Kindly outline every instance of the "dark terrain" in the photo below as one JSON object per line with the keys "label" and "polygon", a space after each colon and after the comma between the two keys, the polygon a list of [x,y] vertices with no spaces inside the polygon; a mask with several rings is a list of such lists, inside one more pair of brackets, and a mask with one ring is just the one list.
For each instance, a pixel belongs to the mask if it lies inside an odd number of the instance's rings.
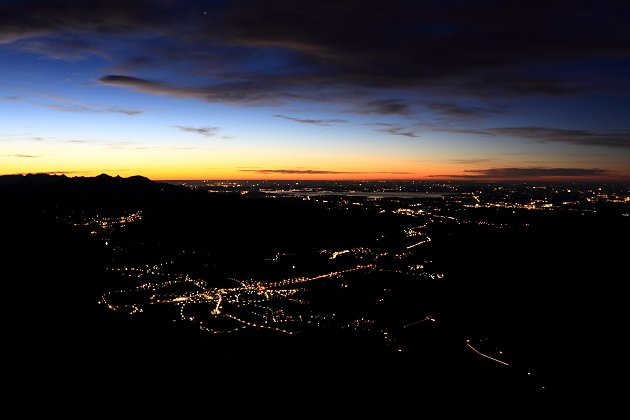
{"label": "dark terrain", "polygon": [[[6,360],[13,395],[25,402],[24,412],[56,412],[82,415],[101,410],[123,415],[127,409],[185,413],[266,412],[279,414],[326,413],[338,407],[356,414],[387,412],[393,417],[450,418],[458,414],[479,418],[544,418],[565,410],[567,401],[597,394],[581,385],[604,377],[613,366],[620,327],[621,283],[627,279],[627,242],[630,222],[615,209],[584,215],[577,212],[513,212],[500,209],[470,209],[466,217],[506,222],[508,229],[491,229],[479,224],[440,224],[430,226],[431,248],[426,251],[435,270],[446,274],[444,282],[426,282],[407,286],[418,309],[438,316],[437,328],[397,331],[406,351],[397,353],[369,334],[355,334],[330,328],[289,336],[260,329],[213,337],[188,324],[174,322],[159,311],[134,318],[107,310],[97,302],[103,293],[123,286],[106,273],[114,257],[111,247],[68,222],[77,214],[119,214],[126,211],[143,211],[143,221],[111,234],[116,243],[124,244],[125,253],[117,259],[146,260],[170,254],[183,246],[206,250],[216,263],[199,275],[256,275],[261,257],[289,249],[297,255],[310,249],[373,243],[375,235],[388,234],[408,220],[363,208],[340,211],[289,198],[272,199],[260,195],[218,194],[132,177],[69,178],[62,176],[31,175],[3,177],[0,182],[5,309],[5,345],[10,355]],[[490,337],[511,355],[512,369],[475,355],[466,346],[465,337]],[[337,302],[338,294],[327,300],[326,283],[317,290],[320,304],[333,309],[362,303],[356,296]],[[392,319],[408,310],[410,297],[401,295],[382,311]],[[406,284],[404,280],[374,272],[361,281]]]}

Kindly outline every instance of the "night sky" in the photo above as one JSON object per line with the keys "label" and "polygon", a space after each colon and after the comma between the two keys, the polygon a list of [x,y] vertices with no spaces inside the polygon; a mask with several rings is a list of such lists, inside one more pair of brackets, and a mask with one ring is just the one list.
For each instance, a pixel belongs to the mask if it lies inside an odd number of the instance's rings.
{"label": "night sky", "polygon": [[562,0],[397,1],[247,0],[240,1],[0,0],[0,174],[43,173],[91,176],[103,173],[122,176],[143,175],[155,180],[198,179],[348,179],[563,180],[630,181],[630,2]]}

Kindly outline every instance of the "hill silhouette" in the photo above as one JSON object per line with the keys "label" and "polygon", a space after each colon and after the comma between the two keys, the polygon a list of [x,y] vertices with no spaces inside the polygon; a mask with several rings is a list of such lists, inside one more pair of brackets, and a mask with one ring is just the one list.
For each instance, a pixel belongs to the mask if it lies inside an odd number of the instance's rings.
{"label": "hill silhouette", "polygon": [[[211,279],[280,276],[285,272],[261,272],[260,261],[281,252],[290,261],[300,261],[300,255],[316,249],[338,249],[377,244],[373,239],[384,237],[411,222],[401,216],[381,213],[377,208],[327,208],[306,200],[233,193],[216,193],[158,182],[139,176],[124,178],[104,174],[94,177],[35,174],[0,176],[0,216],[4,244],[2,273],[6,307],[11,316],[6,341],[13,367],[19,367],[16,381],[53,405],[69,401],[80,412],[108,400],[113,392],[126,403],[137,393],[153,403],[164,399],[192,405],[197,398],[226,401],[246,395],[261,402],[280,397],[288,405],[327,408],[335,401],[352,410],[388,407],[420,410],[430,418],[444,418],[457,414],[491,413],[494,418],[526,418],[549,408],[547,398],[525,382],[471,354],[461,339],[466,334],[497,336],[518,357],[539,363],[555,386],[553,398],[558,398],[560,384],[569,387],[578,365],[617,331],[615,302],[623,295],[613,292],[623,277],[623,250],[608,239],[610,232],[628,232],[627,218],[566,211],[516,214],[511,210],[478,210],[477,219],[513,223],[508,229],[489,228],[487,224],[437,224],[429,229],[433,248],[425,255],[449,280],[438,284],[418,284],[413,299],[418,311],[430,308],[447,328],[435,333],[408,338],[413,352],[394,356],[366,338],[322,331],[312,335],[282,336],[250,329],[247,334],[216,337],[162,316],[133,317],[108,311],[97,303],[103,292],[128,287],[106,273],[114,260],[117,264],[154,263],[186,250],[195,250],[210,259],[190,275]],[[98,227],[98,220],[119,218],[141,213],[140,219],[120,229]],[[380,273],[378,279],[395,284],[395,275]],[[70,386],[58,387],[58,377],[70,378]],[[590,337],[575,347],[572,336]],[[324,302],[342,308],[349,300]],[[104,243],[105,236],[125,252]],[[204,387],[193,385],[203,377]]]}

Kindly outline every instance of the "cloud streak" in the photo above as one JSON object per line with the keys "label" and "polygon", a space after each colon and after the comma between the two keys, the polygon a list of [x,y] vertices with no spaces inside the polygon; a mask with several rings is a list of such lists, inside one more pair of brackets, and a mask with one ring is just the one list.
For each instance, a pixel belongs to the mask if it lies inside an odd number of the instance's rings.
{"label": "cloud streak", "polygon": [[50,109],[55,110],[68,112],[87,113],[118,113],[123,114],[129,116],[135,116],[143,113],[143,111],[138,110],[126,109],[114,107],[105,107],[101,108],[89,107],[81,105],[70,105],[48,104],[40,104],[43,106]]}
{"label": "cloud streak", "polygon": [[190,98],[212,103],[224,103],[244,105],[277,105],[292,99],[304,98],[307,96],[282,92],[272,83],[234,82],[215,82],[194,86],[184,86],[136,77],[115,74],[100,77],[98,82],[104,85],[127,88],[144,93],[169,96],[180,98]]}
{"label": "cloud streak", "polygon": [[519,179],[542,178],[588,178],[609,175],[609,171],[597,168],[557,168],[535,167],[507,167],[505,168],[493,168],[485,169],[465,170],[463,175],[439,175],[434,177],[478,178],[481,179]]}
{"label": "cloud streak", "polygon": [[175,127],[183,131],[208,137],[216,136],[220,128],[218,127],[210,127],[212,126],[204,127],[181,126],[178,125],[173,127]]}
{"label": "cloud streak", "polygon": [[416,131],[394,124],[390,123],[365,123],[364,126],[373,128],[377,131],[386,133],[391,135],[411,137],[419,137]]}
{"label": "cloud streak", "polygon": [[459,164],[467,164],[484,163],[492,161],[494,159],[484,158],[473,158],[469,159],[454,159],[450,160],[450,163]]}
{"label": "cloud streak", "polygon": [[41,155],[20,154],[19,154],[12,154],[8,155],[5,155],[5,156],[17,158],[34,158],[41,157]]}
{"label": "cloud streak", "polygon": [[557,128],[540,127],[494,127],[496,128],[476,129],[456,129],[446,128],[434,130],[461,134],[465,134],[494,137],[501,136],[512,137],[543,142],[555,142],[570,143],[575,145],[588,146],[595,146],[619,148],[630,148],[630,133],[609,133],[586,130],[561,129]]}
{"label": "cloud streak", "polygon": [[441,102],[433,102],[428,104],[429,109],[442,116],[452,118],[478,118],[502,114],[505,112],[503,109],[497,108],[473,106],[463,106],[457,103]]}
{"label": "cloud streak", "polygon": [[309,124],[328,127],[337,124],[346,123],[348,120],[340,119],[304,119],[292,117],[284,115],[277,114],[273,117],[281,118],[296,122],[305,124]]}
{"label": "cloud streak", "polygon": [[347,171],[313,170],[315,169],[239,169],[240,172],[252,172],[262,174],[284,174],[307,175],[317,175],[340,174],[411,174],[408,172],[369,172]]}
{"label": "cloud streak", "polygon": [[99,56],[102,58],[109,59],[108,55],[102,51],[95,45],[83,39],[60,36],[54,36],[47,38],[41,38],[18,40],[13,43],[13,47],[19,50],[46,57],[51,58],[56,60],[73,62],[87,59],[91,56]]}
{"label": "cloud streak", "polygon": [[389,115],[398,115],[407,116],[412,114],[412,108],[407,102],[401,99],[386,99],[382,100],[373,100],[368,102],[359,109],[353,111],[358,114],[366,114]]}
{"label": "cloud streak", "polygon": [[[96,172],[98,171],[69,171],[63,170],[61,171],[52,171],[36,172],[33,174],[38,175],[56,175],[75,174],[82,174]],[[26,175],[28,173],[22,173],[22,175]]]}

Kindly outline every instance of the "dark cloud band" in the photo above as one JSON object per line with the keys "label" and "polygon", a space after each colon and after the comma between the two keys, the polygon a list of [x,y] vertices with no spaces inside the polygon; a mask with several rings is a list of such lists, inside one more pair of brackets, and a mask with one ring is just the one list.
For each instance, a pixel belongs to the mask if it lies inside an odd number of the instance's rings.
{"label": "dark cloud band", "polygon": [[569,177],[570,178],[588,178],[609,175],[609,171],[597,168],[556,168],[534,167],[523,168],[513,167],[495,168],[472,170],[465,170],[465,175],[450,175],[447,177],[469,178],[492,179],[519,179]]}
{"label": "dark cloud band", "polygon": [[[37,40],[22,45],[22,49],[59,58],[79,59],[82,54],[98,54],[122,65],[132,63],[139,69],[183,69],[212,85],[241,82],[231,89],[202,92],[179,85],[180,80],[168,80],[155,84],[142,79],[123,76],[105,76],[101,82],[144,91],[218,101],[253,101],[252,92],[265,97],[304,95],[306,91],[316,92],[324,86],[344,85],[365,88],[394,88],[438,90],[478,96],[567,95],[600,89],[604,79],[562,69],[562,65],[610,59],[627,59],[630,55],[630,32],[622,30],[630,19],[630,6],[627,1],[615,0],[604,2],[558,0],[553,2],[525,0],[477,2],[434,0],[416,1],[394,0],[386,2],[375,0],[332,2],[303,0],[297,8],[293,0],[248,0],[216,3],[134,0],[59,0],[4,1],[0,7],[0,43],[15,43],[19,40]],[[405,115],[410,110],[405,102],[387,99],[368,100],[361,113]],[[457,114],[462,110],[442,107],[440,111]],[[119,54],[119,44],[126,45],[126,54]],[[540,72],[552,64],[555,72]],[[261,65],[260,57],[269,58]],[[106,44],[96,39],[106,37]]]}
{"label": "dark cloud band", "polygon": [[215,136],[220,129],[219,127],[200,127],[182,126],[178,126],[180,125],[176,126],[175,127],[183,131],[196,134],[202,135],[208,137],[210,137]]}
{"label": "dark cloud band", "polygon": [[513,137],[543,142],[560,142],[586,146],[597,146],[621,148],[630,148],[630,133],[605,133],[586,130],[574,130],[543,127],[494,127],[496,128],[478,129],[458,129],[444,128],[435,130],[461,134],[466,134],[482,136],[502,136]]}
{"label": "dark cloud band", "polygon": [[240,172],[252,172],[262,174],[285,174],[308,175],[316,175],[339,174],[394,174],[410,174],[407,172],[367,172],[345,171],[330,171],[324,170],[302,169],[239,169]]}
{"label": "dark cloud band", "polygon": [[342,123],[346,123],[348,121],[341,119],[304,119],[298,118],[282,115],[277,114],[273,117],[280,118],[289,120],[300,123],[317,125],[322,126],[330,126],[336,124]]}

